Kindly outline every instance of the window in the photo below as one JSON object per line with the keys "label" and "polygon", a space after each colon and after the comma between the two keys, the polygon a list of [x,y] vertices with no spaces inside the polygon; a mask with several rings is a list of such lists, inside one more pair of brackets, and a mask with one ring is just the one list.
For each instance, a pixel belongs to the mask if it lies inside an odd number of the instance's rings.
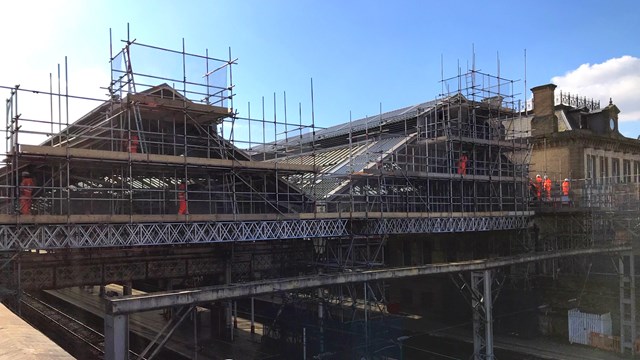
{"label": "window", "polygon": [[636,183],[640,182],[640,161],[635,161],[634,164],[634,182]]}
{"label": "window", "polygon": [[595,172],[596,166],[596,156],[594,155],[587,155],[586,158],[587,162],[586,167],[586,178],[587,180],[592,182],[595,180],[596,176]]}
{"label": "window", "polygon": [[613,183],[617,183],[621,182],[620,179],[620,160],[618,159],[613,159],[612,157],[612,177],[611,182]]}
{"label": "window", "polygon": [[631,162],[630,160],[623,160],[623,175],[622,182],[625,183],[631,183],[632,181]]}
{"label": "window", "polygon": [[599,178],[601,183],[607,183],[609,174],[608,167],[608,162],[606,157],[599,157],[600,167],[600,174]]}

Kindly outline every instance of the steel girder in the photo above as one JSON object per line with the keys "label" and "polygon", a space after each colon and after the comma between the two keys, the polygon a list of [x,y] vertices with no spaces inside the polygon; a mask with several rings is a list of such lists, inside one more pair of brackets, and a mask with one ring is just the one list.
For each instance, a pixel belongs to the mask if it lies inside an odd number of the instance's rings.
{"label": "steel girder", "polygon": [[189,223],[146,223],[124,224],[25,224],[0,225],[0,251],[17,250],[79,248],[124,247],[179,244],[188,244],[306,238],[338,237],[347,235],[346,219],[312,219],[306,220],[259,221]]}
{"label": "steel girder", "polygon": [[[303,220],[217,222],[167,223],[93,224],[10,224],[0,225],[0,251],[17,250],[79,248],[124,247],[183,244],[189,244],[287,239],[341,237],[351,235],[347,229],[347,219],[310,219]],[[520,229],[527,227],[528,217],[523,215],[512,216],[450,217],[368,219],[364,233],[372,235],[463,232]]]}
{"label": "steel girder", "polygon": [[365,230],[369,234],[395,234],[418,233],[437,233],[466,232],[504,230],[523,229],[527,227],[529,217],[522,215],[514,215],[516,216],[478,217],[471,216],[465,217],[452,217],[448,218],[444,217],[414,218],[398,218],[370,220]]}

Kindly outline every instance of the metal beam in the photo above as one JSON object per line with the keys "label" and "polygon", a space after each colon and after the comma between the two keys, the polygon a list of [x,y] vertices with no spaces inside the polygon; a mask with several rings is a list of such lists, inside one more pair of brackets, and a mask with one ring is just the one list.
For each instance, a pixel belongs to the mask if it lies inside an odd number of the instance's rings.
{"label": "metal beam", "polygon": [[198,304],[228,299],[256,296],[272,293],[310,288],[363,282],[384,280],[438,274],[454,273],[464,271],[479,271],[506,266],[556,258],[606,253],[617,253],[631,250],[631,246],[606,247],[546,252],[530,253],[525,255],[439,264],[435,264],[412,267],[362,271],[345,272],[334,274],[323,274],[281,279],[268,280],[244,283],[156,293],[143,295],[127,296],[109,300],[105,305],[107,314],[126,314],[175,306]]}
{"label": "metal beam", "polygon": [[368,222],[364,233],[372,235],[374,234],[378,235],[418,233],[443,233],[505,230],[524,229],[527,227],[530,218],[525,212],[517,214],[499,216],[476,216],[454,217],[434,217],[412,218],[392,218],[372,219]]}
{"label": "metal beam", "polygon": [[[204,244],[226,242],[290,239],[341,237],[351,235],[347,225],[349,218],[292,219],[243,221],[153,222],[108,223],[113,216],[101,215],[86,215],[99,217],[85,219],[86,223],[50,224],[34,223],[0,224],[0,251],[27,250],[47,250],[77,248],[131,247],[182,244]],[[431,216],[420,218],[374,218],[371,212],[371,218],[353,220],[366,222],[362,232],[367,235],[378,235],[420,233],[424,234],[435,233],[469,232],[522,229],[527,227],[530,213],[524,212],[502,212],[495,215],[474,215],[453,217],[449,215]],[[127,221],[135,221],[136,215],[122,217]],[[69,217],[59,216],[67,222]],[[412,213],[415,217],[421,213]],[[36,220],[40,216],[31,216]]]}
{"label": "metal beam", "polygon": [[83,224],[34,224],[0,225],[0,251],[20,250],[84,248],[129,247],[181,244],[204,244],[226,242],[311,238],[337,237],[347,236],[346,219],[310,219],[304,220],[257,221],[175,223]]}

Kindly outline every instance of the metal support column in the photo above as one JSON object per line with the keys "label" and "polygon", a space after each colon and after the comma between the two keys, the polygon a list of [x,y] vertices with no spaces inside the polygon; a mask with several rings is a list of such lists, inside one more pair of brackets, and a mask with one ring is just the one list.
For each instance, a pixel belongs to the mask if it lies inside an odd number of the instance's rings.
{"label": "metal support column", "polygon": [[620,256],[619,261],[620,291],[620,339],[621,353],[635,356],[634,342],[636,338],[636,307],[635,284],[635,266],[633,253],[625,253]]}
{"label": "metal support column", "polygon": [[20,317],[21,315],[22,292],[21,281],[21,264],[20,255],[18,255],[17,260],[16,284],[16,305],[17,313]]}
{"label": "metal support column", "polygon": [[194,344],[194,353],[193,360],[197,360],[198,358],[199,349],[198,344],[198,325],[199,323],[197,307],[193,307],[192,313],[193,315],[193,324]]}
{"label": "metal support column", "polygon": [[318,318],[319,330],[320,334],[319,337],[320,349],[320,353],[324,353],[324,321],[323,292],[321,288],[320,287],[317,291],[318,299]]}
{"label": "metal support column", "polygon": [[251,324],[250,328],[251,334],[255,334],[255,325],[254,316],[255,314],[254,297],[251,297]]}
{"label": "metal support column", "polygon": [[[224,302],[225,310],[225,321],[226,329],[228,332],[230,341],[234,342],[234,332],[233,309],[233,303],[231,300],[227,300]],[[225,262],[225,281],[228,286],[232,283],[232,272],[233,250],[233,244],[228,257]]]}
{"label": "metal support column", "polygon": [[233,328],[236,329],[238,328],[238,317],[237,302],[235,301],[233,301]]}
{"label": "metal support column", "polygon": [[492,274],[490,270],[484,270],[484,316],[485,324],[484,322],[485,330],[485,343],[486,359],[492,360],[494,359],[493,348],[493,325],[492,308],[493,304],[492,285]]}
{"label": "metal support column", "polygon": [[471,273],[471,300],[473,315],[474,360],[494,360],[493,347],[493,333],[492,304],[493,300],[492,289],[492,274],[491,270],[485,270]]}
{"label": "metal support column", "polygon": [[123,360],[128,359],[129,345],[128,315],[115,315],[105,314],[104,321],[104,334],[105,360]]}
{"label": "metal support column", "polygon": [[130,280],[123,285],[123,295],[132,295],[132,283]]}

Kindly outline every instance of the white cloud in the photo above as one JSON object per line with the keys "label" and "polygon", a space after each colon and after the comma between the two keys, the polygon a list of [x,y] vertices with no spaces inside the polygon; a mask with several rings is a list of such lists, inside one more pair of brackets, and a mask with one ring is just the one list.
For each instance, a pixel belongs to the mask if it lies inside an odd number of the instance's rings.
{"label": "white cloud", "polygon": [[611,98],[621,111],[619,121],[640,121],[640,58],[626,55],[618,58],[613,58],[598,64],[584,64],[562,76],[553,77],[551,81],[558,86],[559,90],[601,101],[601,106],[606,106]]}

